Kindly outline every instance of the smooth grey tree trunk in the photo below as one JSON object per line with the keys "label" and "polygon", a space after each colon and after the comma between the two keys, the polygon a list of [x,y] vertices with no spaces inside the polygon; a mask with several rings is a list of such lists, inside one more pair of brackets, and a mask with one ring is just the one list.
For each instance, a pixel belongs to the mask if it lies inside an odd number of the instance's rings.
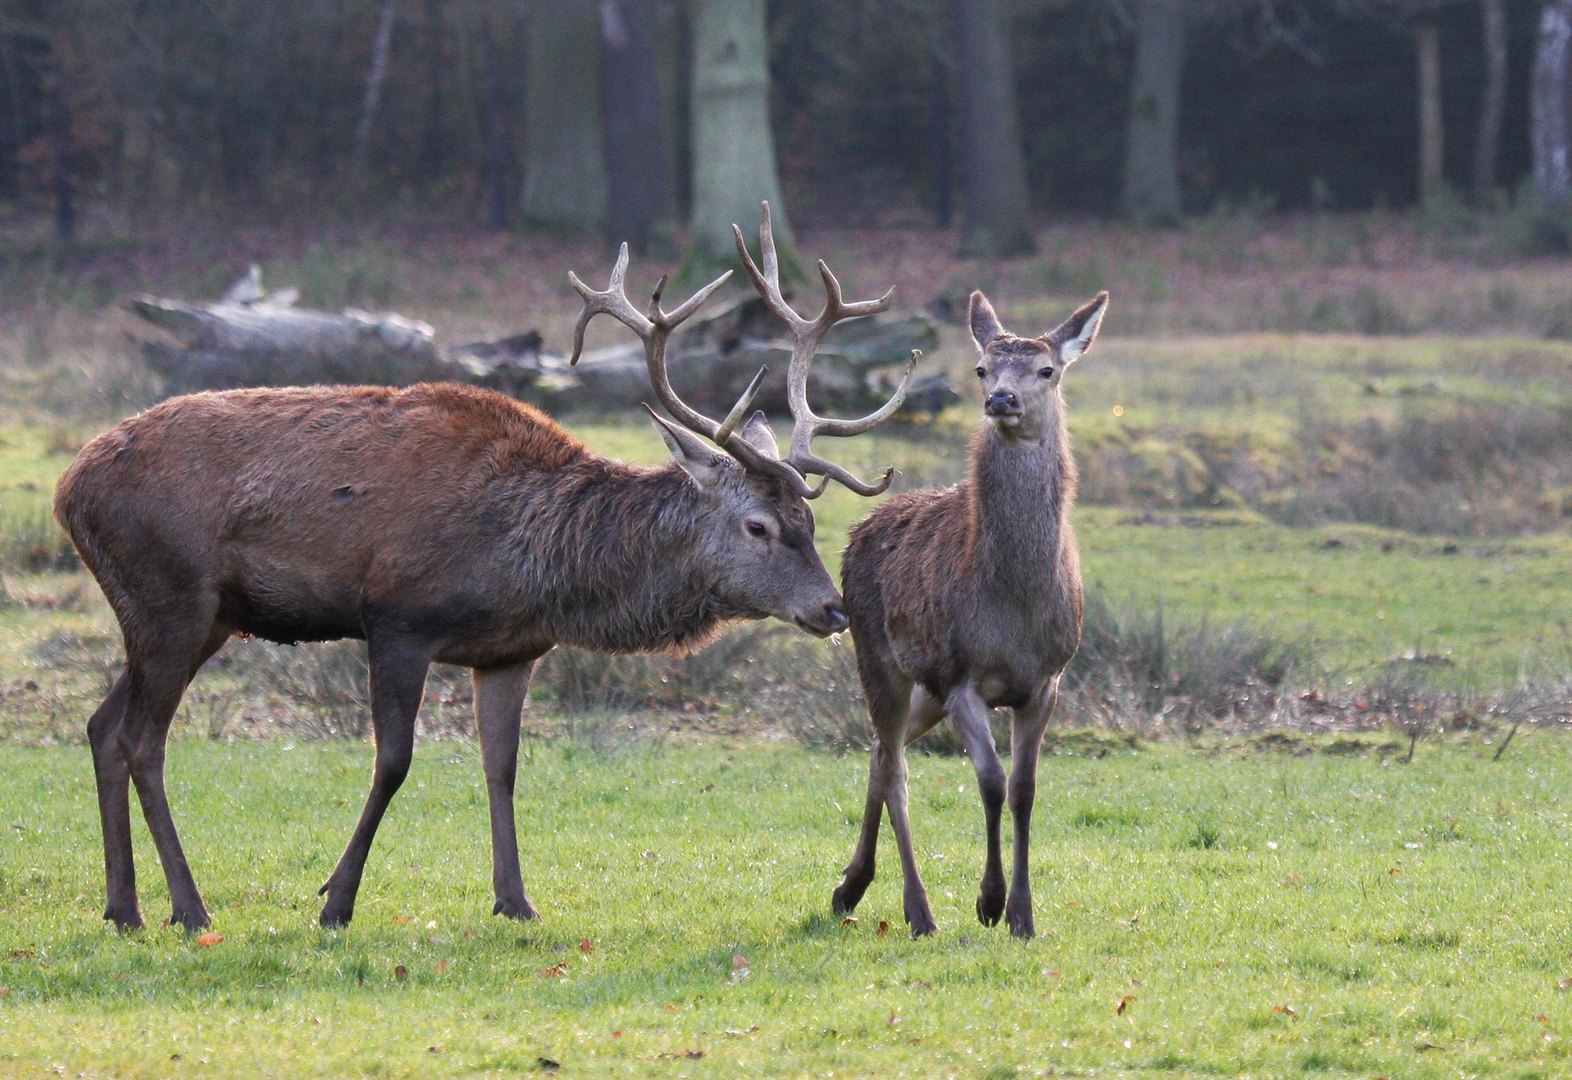
{"label": "smooth grey tree trunk", "polygon": [[362,178],[368,161],[370,137],[386,74],[398,0],[384,0],[374,41],[372,64],[368,77],[360,118],[355,133],[352,153],[351,172],[352,183],[358,184]]}
{"label": "smooth grey tree trunk", "polygon": [[1186,47],[1183,0],[1140,0],[1136,15],[1136,42],[1122,192],[1123,212],[1140,222],[1169,223],[1179,220],[1182,208],[1178,169],[1178,130],[1182,82]]}
{"label": "smooth grey tree trunk", "polygon": [[770,201],[775,240],[785,269],[793,249],[785,204],[780,191],[769,111],[769,78],[764,0],[693,0],[691,7],[693,53],[691,110],[692,168],[691,263],[733,262],[736,254],[731,228],[735,222],[755,245],[761,200]]}
{"label": "smooth grey tree trunk", "polygon": [[599,14],[595,0],[543,0],[532,5],[528,38],[525,113],[525,171],[522,213],[527,220],[553,229],[595,230],[605,221],[606,183],[602,142],[599,60]]}
{"label": "smooth grey tree trunk", "polygon": [[1530,121],[1534,188],[1540,197],[1553,204],[1564,204],[1572,190],[1572,164],[1569,160],[1567,100],[1567,73],[1569,48],[1572,44],[1572,0],[1549,0],[1542,6],[1530,90]]}
{"label": "smooth grey tree trunk", "polygon": [[1505,111],[1508,71],[1508,41],[1504,0],[1482,0],[1483,42],[1486,64],[1486,80],[1476,136],[1471,176],[1471,194],[1475,203],[1482,205],[1489,201],[1497,186],[1497,162],[1500,133]]}
{"label": "smooth grey tree trunk", "polygon": [[652,233],[668,231],[673,218],[672,177],[658,77],[657,13],[647,0],[600,0],[603,133],[608,190],[606,231],[613,242],[627,241],[638,254],[647,251]]}
{"label": "smooth grey tree trunk", "polygon": [[999,0],[951,0],[958,46],[958,75],[961,103],[961,132],[964,205],[961,254],[1001,258],[1030,252],[1035,248],[1029,228],[1029,210],[1015,89],[1015,76],[1007,34],[1005,5]]}
{"label": "smooth grey tree trunk", "polygon": [[1419,25],[1416,30],[1418,81],[1419,153],[1419,196],[1422,204],[1429,205],[1441,196],[1444,185],[1444,134],[1441,95],[1441,61],[1439,28],[1433,25]]}

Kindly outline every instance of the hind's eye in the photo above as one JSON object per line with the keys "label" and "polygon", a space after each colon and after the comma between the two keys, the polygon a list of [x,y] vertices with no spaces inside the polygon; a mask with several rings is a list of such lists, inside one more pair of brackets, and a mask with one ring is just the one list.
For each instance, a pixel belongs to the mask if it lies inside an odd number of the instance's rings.
{"label": "hind's eye", "polygon": [[1038,373],[1040,377],[1045,378],[1043,379],[1051,378],[1054,373],[1054,369],[1051,367],[1043,367]]}
{"label": "hind's eye", "polygon": [[986,369],[980,366],[975,369],[975,373],[979,379],[983,378],[986,374]]}
{"label": "hind's eye", "polygon": [[751,520],[746,523],[745,528],[750,535],[757,538],[765,538],[768,534],[768,530],[765,524],[759,521]]}

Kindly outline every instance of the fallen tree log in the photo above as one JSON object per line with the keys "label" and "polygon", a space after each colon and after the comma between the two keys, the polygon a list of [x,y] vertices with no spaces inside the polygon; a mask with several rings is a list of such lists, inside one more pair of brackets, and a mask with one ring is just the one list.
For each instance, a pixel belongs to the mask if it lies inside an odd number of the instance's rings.
{"label": "fallen tree log", "polygon": [[439,354],[430,325],[393,314],[373,315],[350,308],[340,315],[295,308],[296,290],[285,290],[269,295],[261,287],[260,269],[256,267],[216,304],[196,304],[145,296],[129,302],[129,310],[173,336],[180,345],[157,341],[137,341],[145,364],[164,378],[170,391],[325,383],[371,383],[395,385],[452,377],[451,366]]}
{"label": "fallen tree log", "polygon": [[[143,360],[174,393],[205,389],[332,383],[403,385],[421,381],[448,380],[481,384],[557,412],[581,409],[620,411],[652,399],[642,346],[635,341],[588,353],[572,368],[562,357],[545,351],[537,331],[439,349],[431,325],[394,314],[371,315],[351,308],[338,315],[294,307],[295,290],[264,291],[257,266],[217,303],[195,304],[147,296],[130,301],[128,308],[178,341],[137,340]],[[770,369],[755,402],[769,413],[786,411],[785,378],[791,351],[782,326],[757,297],[738,297],[672,341],[668,372],[679,393],[698,407],[726,411],[762,366]],[[808,391],[817,408],[854,411],[884,401],[893,385],[892,370],[904,365],[914,350],[931,349],[937,338],[933,325],[922,315],[868,317],[839,324],[827,336],[812,366]],[[954,391],[946,376],[929,376],[917,411],[937,411]]]}

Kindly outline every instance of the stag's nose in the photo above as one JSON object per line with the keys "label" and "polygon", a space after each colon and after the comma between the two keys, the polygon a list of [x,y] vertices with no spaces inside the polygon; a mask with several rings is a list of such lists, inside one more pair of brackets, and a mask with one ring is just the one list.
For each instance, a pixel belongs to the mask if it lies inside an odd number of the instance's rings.
{"label": "stag's nose", "polygon": [[828,632],[832,634],[839,633],[847,629],[849,625],[849,618],[842,605],[838,602],[825,604],[823,611],[823,620]]}
{"label": "stag's nose", "polygon": [[1015,392],[1006,390],[997,390],[989,395],[985,404],[985,412],[991,416],[1006,416],[1017,415],[1021,412],[1019,398]]}

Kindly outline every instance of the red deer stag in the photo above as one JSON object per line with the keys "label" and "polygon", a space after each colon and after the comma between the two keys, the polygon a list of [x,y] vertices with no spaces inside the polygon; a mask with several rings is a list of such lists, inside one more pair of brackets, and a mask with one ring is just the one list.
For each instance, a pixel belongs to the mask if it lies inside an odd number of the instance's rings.
{"label": "red deer stag", "polygon": [[[805,450],[817,430],[849,435],[869,430],[899,407],[907,381],[884,408],[859,421],[825,423],[805,408],[804,386],[816,336],[793,356],[790,376],[797,423],[793,454],[782,461],[762,413],[747,418],[748,394],[721,424],[685,406],[666,379],[666,339],[722,282],[712,283],[670,314],[661,310],[659,287],[645,315],[624,297],[625,244],[604,293],[570,279],[585,300],[574,348],[594,314],[611,313],[642,337],[655,394],[679,423],[656,419],[674,460],[644,469],[597,456],[539,411],[488,391],[462,387],[254,389],[176,397],[118,426],[86,446],[58,484],[55,513],[103,589],[123,629],[127,665],[88,724],[105,845],[108,918],[123,928],[142,926],[133,863],[128,789],[134,784],[167,878],[175,924],[199,928],[210,922],[178,839],[162,779],[168,728],[190,678],[233,634],[251,634],[281,643],[349,638],[367,640],[376,753],[372,787],[351,841],[324,887],[323,926],[347,924],[378,823],[410,768],[416,716],[432,661],[472,667],[477,729],[489,797],[496,913],[527,920],[536,914],[522,887],[512,800],[521,711],[535,662],[558,643],[612,654],[696,647],[728,621],[778,616],[822,637],[848,625],[842,602],[814,547],[810,473],[878,492]],[[819,325],[882,309],[890,299],[846,305],[826,270],[830,297]]]}
{"label": "red deer stag", "polygon": [[[973,442],[969,480],[948,489],[916,492],[891,499],[854,528],[845,556],[842,583],[855,643],[860,677],[876,733],[860,841],[833,898],[835,911],[853,911],[874,877],[875,851],[883,808],[888,807],[904,875],[904,914],[914,937],[933,933],[937,926],[915,860],[909,825],[905,747],[949,714],[975,765],[987,829],[987,858],[975,911],[983,924],[992,926],[1005,913],[1013,935],[1034,935],[1028,861],[1030,824],[1040,743],[1054,704],[1061,672],[1079,647],[1082,609],[1078,548],[1067,517],[1077,489],[1060,386],[1064,370],[1087,350],[1096,335],[1109,299],[1104,292],[1042,338],[1021,338],[1004,331],[983,293],[971,294],[969,322],[981,354],[976,372],[983,386],[986,422]],[[1014,824],[1014,867],[1007,899],[1000,847],[1000,825],[1007,780],[990,732],[989,709],[1012,707],[1012,768],[1007,791]]]}

